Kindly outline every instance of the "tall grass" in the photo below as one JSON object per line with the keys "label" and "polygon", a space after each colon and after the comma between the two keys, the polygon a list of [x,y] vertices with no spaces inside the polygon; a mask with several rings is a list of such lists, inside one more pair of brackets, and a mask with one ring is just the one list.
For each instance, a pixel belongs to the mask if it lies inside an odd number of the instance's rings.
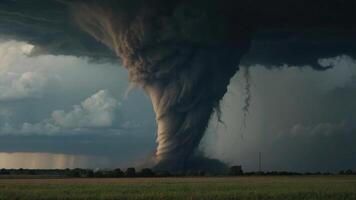
{"label": "tall grass", "polygon": [[356,177],[352,176],[327,176],[309,177],[244,177],[230,178],[226,177],[222,178],[156,178],[146,179],[142,178],[124,179],[24,179],[12,180],[6,179],[0,180],[0,200],[7,199],[95,199],[125,199],[129,200],[134,199],[150,199],[154,200],[173,199],[207,199],[216,200],[229,199],[252,200],[262,199],[277,200],[356,200]]}

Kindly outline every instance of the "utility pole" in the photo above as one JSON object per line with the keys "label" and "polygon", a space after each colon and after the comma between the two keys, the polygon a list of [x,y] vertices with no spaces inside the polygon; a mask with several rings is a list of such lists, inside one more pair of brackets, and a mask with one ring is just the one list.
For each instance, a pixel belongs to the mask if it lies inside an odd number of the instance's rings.
{"label": "utility pole", "polygon": [[262,172],[262,164],[261,166],[262,159],[262,155],[260,151],[259,153],[259,172]]}

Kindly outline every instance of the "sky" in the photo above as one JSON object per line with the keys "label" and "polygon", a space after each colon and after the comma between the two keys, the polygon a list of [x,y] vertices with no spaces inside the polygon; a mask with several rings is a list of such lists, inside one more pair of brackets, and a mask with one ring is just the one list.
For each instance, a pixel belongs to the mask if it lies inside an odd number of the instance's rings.
{"label": "sky", "polygon": [[[1,79],[0,86],[1,93],[0,98],[0,160],[0,167],[38,167],[55,168],[64,166],[60,161],[50,163],[50,159],[60,158],[61,162],[68,163],[64,167],[112,167],[129,164],[144,156],[145,157],[153,151],[155,126],[152,108],[148,99],[145,95],[137,90],[129,92],[129,85],[127,72],[116,63],[107,64],[93,63],[87,58],[81,58],[70,56],[56,56],[46,55],[35,57],[27,56],[33,47],[27,43],[14,41],[5,41],[0,43],[0,75]],[[41,164],[35,165],[31,162],[16,162],[23,159],[24,154],[36,161],[38,158],[49,159],[48,165]],[[91,158],[95,161],[89,166],[83,160]],[[71,163],[67,160],[79,160]],[[49,158],[52,153],[55,158]],[[3,162],[5,158],[7,165]]]}
{"label": "sky", "polygon": [[[117,61],[106,62],[94,61],[86,57],[43,55],[34,56],[30,54],[34,47],[26,42],[11,40],[1,40],[0,48],[0,168],[109,168],[138,166],[155,152],[156,126],[153,109],[148,97],[141,90],[130,86],[126,70]],[[316,61],[322,66],[330,66],[334,67],[325,71],[314,71],[311,66],[266,66],[262,65],[242,66],[239,72],[232,79],[227,92],[221,103],[222,111],[222,123],[213,115],[206,134],[200,146],[200,150],[210,157],[219,159],[231,165],[235,164],[242,165],[246,171],[258,170],[258,153],[262,152],[262,169],[267,170],[322,171],[335,171],[352,168],[356,165],[356,150],[354,146],[356,139],[354,120],[356,116],[354,103],[356,98],[356,58],[341,54],[326,58],[321,58]],[[246,94],[246,69],[250,74],[250,104],[246,118],[246,126],[243,125]]]}

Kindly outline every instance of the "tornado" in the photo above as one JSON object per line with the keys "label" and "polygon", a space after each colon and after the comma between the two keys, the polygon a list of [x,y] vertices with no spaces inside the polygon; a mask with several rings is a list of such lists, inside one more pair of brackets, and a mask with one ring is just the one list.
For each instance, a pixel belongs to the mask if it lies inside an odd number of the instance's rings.
{"label": "tornado", "polygon": [[170,170],[174,171],[187,169],[189,165],[188,160],[194,155],[207,127],[210,117],[226,92],[231,78],[239,69],[239,62],[242,56],[248,49],[252,29],[242,23],[232,21],[227,10],[215,3],[203,4],[183,1],[114,1],[96,2],[92,0],[72,3],[75,21],[85,31],[114,51],[121,59],[124,67],[128,70],[130,79],[135,84],[143,88],[150,98],[156,115],[157,129],[157,147],[155,155],[155,169]]}

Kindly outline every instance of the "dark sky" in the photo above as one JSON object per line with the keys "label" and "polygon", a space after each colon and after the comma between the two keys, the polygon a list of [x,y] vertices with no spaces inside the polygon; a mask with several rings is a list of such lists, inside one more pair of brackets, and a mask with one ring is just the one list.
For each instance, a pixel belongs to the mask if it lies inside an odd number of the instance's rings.
{"label": "dark sky", "polygon": [[[119,166],[138,165],[155,152],[155,137],[156,127],[153,110],[148,97],[139,89],[130,89],[127,72],[111,51],[77,28],[64,5],[54,1],[20,1],[0,0],[0,167],[64,168],[75,167],[109,168]],[[200,148],[207,155],[232,164],[242,164],[245,170],[257,170],[258,152],[262,152],[264,170],[333,171],[356,167],[356,129],[355,125],[356,47],[353,1],[340,1],[337,5],[310,3],[306,1],[295,1],[295,13],[287,15],[286,5],[276,0],[265,9],[266,13],[280,13],[267,17],[255,34],[250,50],[241,63],[242,68],[233,78],[222,103],[222,124],[213,116]],[[243,71],[249,69],[250,77],[251,102],[245,128],[242,124],[246,81]],[[298,5],[305,5],[305,16],[298,17]],[[308,14],[318,8],[321,17],[312,18]],[[275,20],[282,15],[287,19]],[[327,70],[319,70],[327,67],[333,67]],[[250,22],[257,20],[251,17]],[[256,7],[255,12],[262,8]],[[309,16],[309,23],[305,23]]]}

